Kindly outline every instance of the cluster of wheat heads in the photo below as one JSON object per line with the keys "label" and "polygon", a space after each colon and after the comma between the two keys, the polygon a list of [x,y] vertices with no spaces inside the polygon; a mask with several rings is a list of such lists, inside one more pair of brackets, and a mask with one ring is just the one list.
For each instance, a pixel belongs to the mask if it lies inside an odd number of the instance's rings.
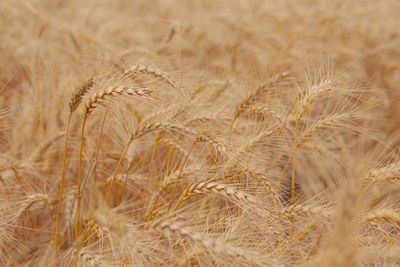
{"label": "cluster of wheat heads", "polygon": [[[359,2],[323,1],[318,2],[286,0],[275,3],[268,1],[211,1],[134,1],[58,1],[29,0],[25,1],[0,1],[0,266],[396,266],[400,264],[400,229],[399,88],[399,37],[393,15],[399,7],[393,0],[385,0],[386,6],[368,0],[361,6]],[[336,60],[320,59],[322,46],[324,54],[331,56]]]}
{"label": "cluster of wheat heads", "polygon": [[[371,160],[361,155],[368,148],[378,153],[376,135],[368,126],[375,106],[367,104],[374,93],[352,81],[351,71],[338,69],[328,61],[305,70],[280,73],[273,75],[241,97],[232,97],[227,89],[215,94],[215,87],[206,86],[201,90],[180,87],[168,74],[153,66],[137,64],[123,69],[117,68],[105,74],[89,78],[76,88],[69,101],[70,110],[65,122],[66,130],[38,147],[26,163],[4,159],[2,166],[2,225],[1,234],[2,264],[16,264],[74,266],[129,266],[174,265],[179,266],[206,265],[258,266],[296,264],[320,264],[336,266],[374,263],[379,264],[398,263],[398,240],[400,224],[400,213],[395,201],[398,190],[391,187],[399,181],[400,165],[396,151],[387,154],[379,161],[359,162]],[[35,168],[64,136],[64,150],[52,164],[62,164],[62,174],[53,181],[53,192],[44,192],[31,183],[32,176],[40,175]],[[245,92],[241,85],[232,84],[233,90]],[[229,98],[222,106],[211,104]]]}

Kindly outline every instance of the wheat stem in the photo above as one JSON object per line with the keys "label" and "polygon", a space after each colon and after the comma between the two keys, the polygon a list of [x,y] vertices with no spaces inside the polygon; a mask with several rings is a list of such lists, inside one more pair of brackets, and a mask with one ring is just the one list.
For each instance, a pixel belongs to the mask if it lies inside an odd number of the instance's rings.
{"label": "wheat stem", "polygon": [[84,133],[85,125],[87,120],[87,116],[84,116],[82,124],[81,135],[80,143],[79,158],[78,174],[77,187],[77,206],[76,223],[75,234],[75,238],[78,239],[80,230],[80,218],[81,198],[81,189],[82,169],[82,159],[83,153]]}
{"label": "wheat stem", "polygon": [[68,136],[70,123],[72,115],[72,113],[70,113],[67,120],[67,124],[65,132],[64,152],[63,155],[62,171],[60,184],[59,191],[59,195],[57,213],[56,223],[56,227],[53,242],[52,267],[53,266],[55,266],[55,260],[57,252],[57,248],[59,235],[59,228],[61,217],[61,211],[62,203],[63,191],[65,176],[65,170],[66,158],[67,150]]}

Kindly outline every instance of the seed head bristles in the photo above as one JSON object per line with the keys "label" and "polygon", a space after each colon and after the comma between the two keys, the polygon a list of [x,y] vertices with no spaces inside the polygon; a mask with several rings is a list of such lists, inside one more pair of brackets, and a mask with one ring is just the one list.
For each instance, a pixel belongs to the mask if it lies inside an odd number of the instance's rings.
{"label": "seed head bristles", "polygon": [[125,174],[120,174],[115,176],[111,176],[107,178],[105,184],[108,184],[116,182],[117,183],[122,184],[126,184],[131,181],[137,184],[140,184],[145,182],[146,180],[146,176],[142,175],[134,174],[129,174],[123,173]]}
{"label": "seed head bristles", "polygon": [[299,137],[298,141],[299,145],[303,142],[304,142],[306,138],[312,137],[315,133],[317,133],[321,130],[329,128],[337,127],[341,129],[349,128],[350,126],[351,131],[357,131],[357,126],[351,123],[351,119],[353,118],[347,114],[336,114],[329,116],[318,121],[306,129]]}
{"label": "seed head bristles", "polygon": [[213,81],[209,81],[199,85],[193,90],[192,99],[202,92],[205,88],[212,86],[214,86],[226,84],[226,80],[215,80]]}
{"label": "seed head bristles", "polygon": [[276,111],[268,107],[254,107],[250,108],[245,112],[249,115],[253,115],[262,114],[260,115],[268,114],[272,116],[276,119],[281,123],[284,123],[285,119],[280,116]]}
{"label": "seed head bristles", "polygon": [[179,133],[191,136],[195,136],[196,132],[193,130],[189,128],[174,124],[166,123],[150,123],[152,124],[145,125],[135,130],[135,132],[131,134],[129,141],[129,144],[134,140],[153,131],[161,130],[168,131],[175,131]]}
{"label": "seed head bristles", "polygon": [[272,86],[282,78],[286,77],[291,73],[287,72],[284,72],[276,76],[266,83],[258,87],[255,92],[251,94],[243,101],[241,103],[236,109],[235,114],[233,120],[233,122],[244,112],[263,94],[265,90]]}
{"label": "seed head bristles", "polygon": [[230,117],[226,116],[223,117],[218,115],[219,116],[207,116],[195,117],[190,119],[185,122],[185,125],[189,125],[201,123],[219,123],[217,124],[225,123],[229,123],[231,119]]}
{"label": "seed head bristles", "polygon": [[223,175],[224,176],[227,171],[232,168],[237,158],[242,154],[249,148],[257,142],[262,138],[268,136],[269,136],[274,133],[274,132],[280,128],[280,126],[277,126],[268,131],[263,131],[241,146],[229,160],[224,168]]}
{"label": "seed head bristles", "polygon": [[26,208],[28,208],[33,204],[36,202],[41,201],[48,202],[48,195],[46,194],[35,193],[26,197],[28,198],[24,201],[26,205]]}
{"label": "seed head bristles", "polygon": [[257,179],[263,182],[263,186],[265,186],[268,190],[272,198],[279,203],[281,202],[278,195],[272,185],[270,181],[270,179],[268,179],[264,173],[255,170],[249,169],[243,169],[245,170],[240,170],[236,172],[232,172],[229,176],[234,175],[240,175],[244,174],[252,176]]}
{"label": "seed head bristles", "polygon": [[81,102],[84,95],[92,88],[95,83],[95,80],[98,78],[90,78],[84,82],[78,87],[75,90],[69,102],[70,112],[71,113],[73,113],[77,108]]}
{"label": "seed head bristles", "polygon": [[364,216],[363,217],[362,221],[365,223],[375,222],[381,222],[386,223],[397,224],[400,228],[400,217],[398,213],[392,210],[383,210],[381,211],[373,212],[368,214]]}
{"label": "seed head bristles", "polygon": [[225,196],[239,203],[242,201],[246,201],[250,203],[255,205],[258,203],[256,199],[246,193],[233,188],[227,185],[214,182],[203,182],[194,184],[185,190],[182,201],[186,200],[195,194],[214,193],[220,194]]}
{"label": "seed head bristles", "polygon": [[57,141],[62,137],[64,137],[65,133],[64,131],[63,131],[58,134],[38,147],[35,151],[30,158],[30,161],[34,163],[35,163],[40,160],[40,159],[44,153],[48,150],[51,145]]}
{"label": "seed head bristles", "polygon": [[27,210],[34,204],[38,202],[42,201],[46,203],[49,203],[48,196],[47,194],[43,194],[37,193],[35,194],[34,194],[26,196],[26,199],[23,201],[20,209],[16,211],[16,213],[15,218],[19,218],[22,214],[23,212]]}
{"label": "seed head bristles", "polygon": [[159,118],[164,118],[169,119],[167,118],[172,118],[181,113],[184,111],[185,107],[173,105],[171,105],[167,107],[155,112],[150,114],[141,121],[141,123],[142,125],[147,124],[155,120],[159,121],[161,119]]}
{"label": "seed head bristles", "polygon": [[137,48],[132,48],[122,52],[118,57],[118,58],[122,60],[126,57],[130,55],[135,54],[143,55],[147,57],[153,61],[155,61],[157,57],[158,56],[146,48],[136,47]]}
{"label": "seed head bristles", "polygon": [[127,94],[127,95],[136,96],[144,96],[149,95],[152,91],[151,89],[145,88],[141,88],[125,86],[112,86],[108,88],[91,96],[86,103],[84,109],[84,113],[86,117],[90,115],[93,110],[104,101],[107,96],[111,96]]}
{"label": "seed head bristles", "polygon": [[[158,140],[158,144],[166,145],[172,147],[182,153],[184,158],[188,154],[188,150],[182,146],[172,140],[170,140],[166,138],[161,138]],[[138,144],[135,142],[139,140],[135,139],[130,145],[125,156],[125,157],[129,163],[133,161],[136,150],[136,145]]]}

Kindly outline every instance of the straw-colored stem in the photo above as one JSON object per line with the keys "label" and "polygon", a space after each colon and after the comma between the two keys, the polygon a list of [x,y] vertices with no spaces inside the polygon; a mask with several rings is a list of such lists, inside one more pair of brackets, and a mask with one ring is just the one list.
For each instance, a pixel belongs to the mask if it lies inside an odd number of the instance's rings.
{"label": "straw-colored stem", "polygon": [[62,171],[60,184],[59,191],[59,196],[57,212],[56,225],[53,243],[52,265],[53,266],[55,266],[55,260],[57,252],[57,248],[59,235],[59,227],[61,216],[62,199],[63,195],[63,189],[64,185],[65,173],[66,158],[67,150],[68,136],[70,123],[72,115],[72,113],[70,113],[68,118],[67,123],[65,134],[64,151],[63,158]]}
{"label": "straw-colored stem", "polygon": [[298,134],[297,136],[298,130],[298,128],[299,120],[296,120],[295,133],[295,137],[293,150],[292,163],[292,172],[291,191],[291,204],[294,205],[295,189],[295,171],[296,155],[296,151],[298,139]]}
{"label": "straw-colored stem", "polygon": [[278,193],[279,191],[281,186],[286,172],[292,159],[293,153],[291,153],[287,162],[283,170],[280,178],[279,183],[277,190]]}
{"label": "straw-colored stem", "polygon": [[81,189],[82,169],[82,156],[83,152],[84,134],[84,130],[87,119],[87,116],[84,116],[82,124],[81,135],[80,147],[79,156],[78,176],[77,187],[77,206],[76,223],[75,234],[75,238],[78,239],[80,230],[80,218],[81,198]]}

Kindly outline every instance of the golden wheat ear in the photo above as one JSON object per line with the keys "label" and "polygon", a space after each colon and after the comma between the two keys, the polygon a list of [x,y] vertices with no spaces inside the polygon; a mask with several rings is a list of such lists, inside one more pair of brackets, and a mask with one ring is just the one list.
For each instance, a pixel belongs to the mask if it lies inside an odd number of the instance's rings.
{"label": "golden wheat ear", "polygon": [[72,97],[70,99],[69,103],[70,113],[72,114],[78,107],[82,101],[82,99],[90,90],[93,86],[94,86],[95,82],[98,78],[90,78],[84,82],[78,87],[77,87],[73,93]]}
{"label": "golden wheat ear", "polygon": [[113,86],[94,94],[89,98],[85,104],[84,109],[84,116],[87,117],[93,112],[95,108],[101,104],[106,98],[120,95],[139,96],[144,96],[148,95],[152,93],[152,90],[147,88],[141,88],[126,86]]}

